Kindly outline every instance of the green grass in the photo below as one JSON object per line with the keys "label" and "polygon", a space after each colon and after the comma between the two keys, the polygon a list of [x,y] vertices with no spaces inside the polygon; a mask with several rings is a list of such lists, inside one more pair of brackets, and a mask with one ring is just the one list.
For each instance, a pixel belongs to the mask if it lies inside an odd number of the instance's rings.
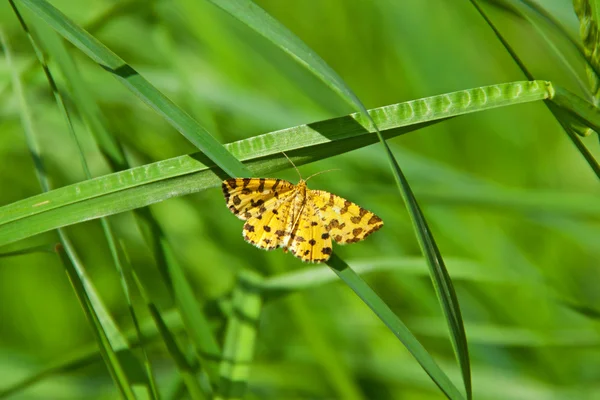
{"label": "green grass", "polygon": [[[117,4],[98,0],[81,9],[60,1],[15,0],[16,9],[0,5],[4,60],[0,68],[2,122],[0,191],[0,301],[11,305],[0,312],[5,326],[0,335],[1,365],[0,395],[111,398],[119,394],[126,398],[440,398],[592,398],[599,395],[597,310],[598,208],[598,136],[600,117],[596,103],[596,2],[581,0],[574,7],[584,26],[582,43],[572,9],[558,0],[539,5],[530,1],[473,1],[433,9],[424,3],[304,2],[285,6],[273,1],[142,3],[134,1]],[[307,265],[282,252],[264,253],[243,243],[240,223],[227,212],[217,186],[227,176],[276,176],[296,180],[283,151],[307,174],[336,166],[343,170],[311,180],[312,186],[332,191],[373,210],[385,220],[385,228],[365,241],[345,248],[335,247],[329,267]]]}

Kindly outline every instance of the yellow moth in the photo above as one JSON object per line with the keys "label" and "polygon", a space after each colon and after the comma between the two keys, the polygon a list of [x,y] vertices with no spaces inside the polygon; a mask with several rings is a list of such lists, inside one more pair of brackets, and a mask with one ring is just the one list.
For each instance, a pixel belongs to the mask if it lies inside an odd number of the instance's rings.
{"label": "yellow moth", "polygon": [[306,183],[310,177],[305,180],[301,179],[296,185],[282,179],[256,178],[236,178],[223,181],[222,188],[228,208],[239,218],[246,221],[243,230],[244,240],[267,251],[282,247],[284,251],[290,251],[303,261],[320,263],[328,260],[332,252],[332,240],[340,244],[353,243],[364,239],[370,234],[383,226],[383,221],[376,215],[345,199],[325,191],[308,189]]}

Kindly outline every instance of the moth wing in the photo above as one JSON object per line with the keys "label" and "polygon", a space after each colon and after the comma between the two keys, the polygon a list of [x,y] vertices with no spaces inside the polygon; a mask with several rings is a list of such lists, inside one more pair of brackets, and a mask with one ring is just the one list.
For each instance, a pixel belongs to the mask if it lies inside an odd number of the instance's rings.
{"label": "moth wing", "polygon": [[255,217],[276,206],[287,198],[295,190],[295,185],[287,181],[280,179],[250,178],[235,178],[226,180],[222,182],[222,188],[226,203],[231,212],[241,219],[246,220]]}
{"label": "moth wing", "polygon": [[310,190],[309,194],[309,198],[314,205],[326,230],[334,241],[340,244],[352,243],[363,240],[369,235],[379,229],[383,226],[383,221],[375,214],[343,198],[328,192],[319,190]]}

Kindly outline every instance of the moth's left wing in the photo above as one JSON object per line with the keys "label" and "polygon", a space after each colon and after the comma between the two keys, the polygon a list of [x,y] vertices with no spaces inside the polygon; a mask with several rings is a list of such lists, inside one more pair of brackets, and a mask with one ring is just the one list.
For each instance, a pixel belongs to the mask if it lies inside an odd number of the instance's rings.
{"label": "moth's left wing", "polygon": [[235,178],[223,181],[222,188],[226,203],[231,212],[241,219],[246,221],[250,218],[255,217],[276,206],[287,198],[295,190],[295,185],[287,181],[280,179],[250,178]]}

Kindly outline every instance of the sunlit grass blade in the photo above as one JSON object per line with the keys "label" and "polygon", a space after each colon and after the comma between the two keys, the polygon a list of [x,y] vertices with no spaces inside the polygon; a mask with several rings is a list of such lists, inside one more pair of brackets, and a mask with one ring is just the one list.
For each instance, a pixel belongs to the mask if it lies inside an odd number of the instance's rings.
{"label": "sunlit grass blade", "polygon": [[261,293],[254,288],[262,278],[246,271],[242,271],[239,276],[237,285],[233,291],[232,306],[231,314],[228,319],[223,350],[223,356],[220,366],[219,394],[214,398],[226,400],[239,399],[244,397],[250,373],[251,365],[254,355],[259,320],[263,303]]}
{"label": "sunlit grass blade", "polygon": [[370,287],[343,261],[338,257],[334,253],[327,263],[331,268],[376,314],[406,347],[419,363],[425,371],[445,394],[449,399],[463,399],[463,396],[436,363],[431,356],[403,323]]}
{"label": "sunlit grass blade", "polygon": [[164,118],[210,159],[230,176],[244,176],[247,172],[243,165],[203,128],[186,113],[153,86],[128,64],[87,32],[74,23],[58,10],[44,0],[17,0],[23,5],[51,26],[58,33],[77,47],[139,97]]}
{"label": "sunlit grass blade", "polygon": [[[168,198],[218,186],[223,176],[215,176],[209,160],[198,153],[165,160],[72,185],[16,202],[0,208],[0,245],[12,242],[57,227],[117,213],[148,205]],[[377,139],[368,133],[374,131],[360,114],[352,115],[290,128],[253,137],[226,145],[228,149],[240,159],[245,161],[255,177],[289,167],[289,163],[280,152],[286,151],[298,165],[326,158],[375,143]],[[547,99],[551,94],[547,82],[535,81],[491,86],[426,98],[375,109],[370,111],[385,136],[391,137],[414,130],[423,125],[453,116],[497,107]],[[589,114],[599,121],[600,114]]]}

